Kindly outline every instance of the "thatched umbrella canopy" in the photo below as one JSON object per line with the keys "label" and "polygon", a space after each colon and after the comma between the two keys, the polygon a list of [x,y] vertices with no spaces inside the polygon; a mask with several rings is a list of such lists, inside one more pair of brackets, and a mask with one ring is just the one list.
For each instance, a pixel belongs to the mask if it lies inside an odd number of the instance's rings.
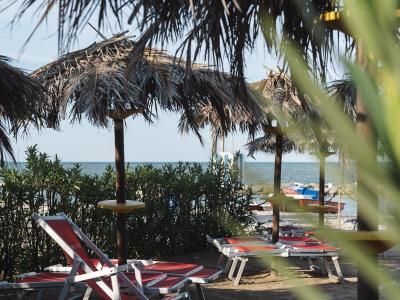
{"label": "thatched umbrella canopy", "polygon": [[12,66],[8,63],[9,59],[0,55],[0,161],[3,165],[6,154],[11,157],[15,162],[15,159],[9,138],[9,134],[16,136],[21,129],[24,133],[30,124],[38,128],[47,125],[52,125],[49,119],[50,116],[49,107],[46,101],[45,91],[39,82],[28,76],[21,70]]}
{"label": "thatched umbrella canopy", "polygon": [[[225,105],[224,110],[226,116],[225,125],[220,121],[222,121],[217,112],[213,108],[211,103],[208,103],[200,109],[196,110],[193,114],[194,118],[193,119],[197,128],[204,128],[208,125],[211,125],[212,147],[212,153],[215,154],[217,150],[218,139],[225,136],[230,132],[247,132],[253,136],[258,127],[258,123],[262,122],[263,118],[257,120],[250,111],[244,110],[239,106],[229,104]],[[181,133],[187,133],[192,130],[193,130],[191,121],[186,113],[181,115],[178,126]],[[250,98],[254,103],[253,105],[257,107],[261,112],[262,110],[255,98]]]}
{"label": "thatched umbrella canopy", "polygon": [[[266,78],[260,81],[250,84],[250,89],[264,106],[264,110],[268,120],[268,124],[259,124],[264,135],[263,141],[268,143],[272,141],[272,135],[275,136],[274,143],[275,157],[274,180],[274,197],[276,200],[280,199],[281,183],[281,172],[282,156],[284,149],[284,144],[291,145],[288,142],[287,131],[290,131],[296,121],[302,118],[305,112],[305,102],[301,101],[296,89],[295,89],[291,80],[284,72],[274,72],[270,71]],[[273,206],[273,211],[272,224],[273,222],[272,238],[273,242],[279,241],[279,204]],[[275,120],[277,126],[272,126]],[[286,143],[283,142],[286,137]]]}
{"label": "thatched umbrella canopy", "polygon": [[[248,151],[248,156],[254,157],[255,153],[259,152],[268,153],[270,154],[275,153],[275,147],[277,138],[275,134],[272,134],[267,131],[264,135],[253,139],[246,144],[245,146]],[[302,152],[303,148],[299,146],[291,139],[284,135],[282,143],[282,149],[283,153],[289,153],[295,151]]]}
{"label": "thatched umbrella canopy", "polygon": [[[148,121],[152,121],[156,116],[159,109],[186,113],[190,126],[197,132],[198,125],[195,121],[195,112],[206,105],[210,105],[220,119],[221,124],[225,129],[229,124],[229,117],[225,112],[225,106],[236,105],[242,110],[249,111],[256,116],[261,114],[258,108],[247,101],[243,103],[235,95],[233,89],[234,84],[232,77],[215,71],[207,66],[180,61],[162,51],[153,49],[146,49],[134,66],[128,64],[132,52],[135,47],[135,43],[122,33],[99,43],[95,43],[84,49],[67,54],[56,61],[46,65],[33,73],[36,78],[40,79],[48,89],[50,99],[58,109],[60,117],[64,117],[71,103],[70,115],[73,121],[79,121],[84,117],[97,126],[107,127],[111,118],[114,123],[116,158],[116,191],[117,203],[125,204],[125,183],[123,141],[123,129],[124,119],[130,116],[140,114]],[[117,214],[117,221],[118,257],[121,263],[126,260],[125,226],[125,218],[123,214]]]}

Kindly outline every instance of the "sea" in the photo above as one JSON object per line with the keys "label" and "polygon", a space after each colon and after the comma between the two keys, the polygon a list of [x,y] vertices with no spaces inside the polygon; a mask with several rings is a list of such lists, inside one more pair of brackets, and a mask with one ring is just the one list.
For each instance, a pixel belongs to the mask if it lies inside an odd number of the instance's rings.
{"label": "sea", "polygon": [[[282,187],[288,186],[294,183],[314,184],[318,184],[319,180],[319,163],[315,162],[282,162]],[[245,162],[243,172],[243,183],[249,185],[272,185],[274,174],[274,162]],[[326,173],[326,183],[331,183],[336,186],[354,184],[355,180],[355,170],[353,165],[339,163],[335,162],[327,162],[325,167]],[[113,162],[79,162],[83,173],[90,175],[102,174],[108,165],[113,165]],[[341,214],[345,215],[356,215],[356,202],[349,197],[343,196],[341,201],[345,203],[345,207]],[[135,168],[136,166],[150,164],[157,168],[161,168],[163,165],[168,164],[176,165],[178,162],[128,162],[129,168]],[[70,168],[77,164],[76,162],[63,162],[64,168]],[[17,168],[24,168],[26,164],[22,162],[13,166]],[[208,162],[199,162],[206,169]],[[336,198],[331,201],[337,201]]]}

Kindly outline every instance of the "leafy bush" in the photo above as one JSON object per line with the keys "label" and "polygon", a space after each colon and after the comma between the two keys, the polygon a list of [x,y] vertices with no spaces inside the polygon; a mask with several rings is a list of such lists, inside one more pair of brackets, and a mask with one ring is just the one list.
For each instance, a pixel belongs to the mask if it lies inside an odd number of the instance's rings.
{"label": "leafy bush", "polygon": [[[176,166],[166,165],[159,169],[150,165],[140,166],[133,169],[128,166],[126,173],[127,199],[137,199],[146,203],[145,208],[128,215],[127,223],[129,244],[128,249],[128,257],[165,257],[203,249],[206,245],[205,234],[220,235],[237,234],[253,221],[248,208],[252,194],[237,181],[237,171],[233,168],[229,168],[217,161],[211,161],[205,170],[197,163],[180,163]],[[48,155],[39,152],[35,146],[27,149],[27,160],[26,169],[20,170],[6,168],[0,171],[0,175],[3,182],[0,191],[0,271],[3,278],[9,278],[17,273],[40,270],[49,265],[57,263],[65,263],[62,252],[41,229],[36,226],[31,219],[33,213],[52,215],[62,211],[68,215],[98,246],[111,256],[116,256],[115,216],[108,211],[97,208],[97,201],[114,198],[115,180],[113,167],[109,166],[102,175],[91,176],[83,174],[79,164],[66,170],[58,158],[51,160]]]}

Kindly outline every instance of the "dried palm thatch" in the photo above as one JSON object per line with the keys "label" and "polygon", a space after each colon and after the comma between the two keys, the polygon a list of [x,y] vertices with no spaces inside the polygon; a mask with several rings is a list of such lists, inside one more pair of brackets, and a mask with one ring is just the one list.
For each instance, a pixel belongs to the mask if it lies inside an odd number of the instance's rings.
{"label": "dried palm thatch", "polygon": [[258,124],[257,130],[261,132],[263,136],[256,138],[252,138],[245,146],[248,151],[248,155],[253,157],[256,152],[274,153],[276,149],[275,145],[276,143],[277,124],[273,127],[273,120],[279,119],[281,123],[285,124],[281,127],[283,135],[283,153],[287,153],[293,151],[300,151],[300,149],[293,140],[288,137],[284,132],[286,126],[292,126],[303,116],[305,112],[296,90],[293,86],[291,79],[282,71],[277,72],[272,70],[268,73],[266,78],[260,81],[252,83],[249,86],[253,93],[258,94],[258,100],[264,104],[264,112],[266,113],[268,124]]}
{"label": "dried palm thatch", "polygon": [[[307,99],[301,99],[289,76],[283,72],[278,72],[270,71],[266,79],[250,84],[251,91],[256,94],[259,101],[265,103],[264,110],[267,115],[268,124],[258,124],[257,130],[263,134],[263,136],[251,140],[245,145],[251,157],[258,151],[270,153],[275,152],[276,133],[283,135],[283,145],[282,149],[284,153],[295,151],[303,152],[306,149],[310,150],[320,151],[321,147],[329,147],[333,145],[327,127],[322,117]],[[281,130],[276,130],[276,127],[272,127],[272,121],[279,120]]]}
{"label": "dried palm thatch", "polygon": [[257,97],[264,107],[264,111],[270,121],[274,119],[280,118],[284,119],[280,122],[298,120],[308,108],[307,102],[301,100],[299,95],[290,78],[287,74],[281,71],[278,72],[270,70],[265,79],[249,84],[250,89]]}
{"label": "dried palm thatch", "polygon": [[39,82],[28,76],[23,71],[8,64],[8,60],[5,56],[0,56],[0,163],[4,162],[5,156],[10,156],[15,162],[15,159],[8,134],[16,135],[21,130],[26,133],[28,125],[31,124],[39,128],[45,125],[49,125],[49,108],[46,101],[45,91]]}
{"label": "dried palm thatch", "polygon": [[58,109],[61,116],[65,116],[68,104],[72,102],[71,116],[73,121],[80,121],[83,115],[87,117],[90,122],[98,126],[108,126],[110,115],[120,115],[131,111],[136,112],[140,111],[145,118],[150,121],[157,116],[158,109],[174,111],[184,111],[192,127],[196,129],[194,112],[209,104],[220,119],[222,127],[229,126],[229,119],[223,108],[227,105],[235,105],[241,110],[250,112],[257,116],[261,116],[261,110],[251,101],[242,102],[234,95],[233,88],[234,83],[231,77],[203,65],[195,64],[190,64],[190,73],[186,68],[187,62],[180,61],[162,51],[147,48],[134,68],[128,68],[128,62],[135,43],[122,33],[101,42],[93,44],[87,48],[64,55],[59,59],[35,71],[32,75],[44,83],[54,104]]}
{"label": "dried palm thatch", "polygon": [[[323,26],[319,19],[319,14],[337,9],[341,1],[333,0],[289,0],[285,1],[279,0],[264,1],[254,0],[201,0],[197,1],[187,0],[105,0],[87,1],[79,0],[75,1],[57,0],[15,0],[20,5],[16,17],[18,19],[32,9],[38,9],[39,21],[33,33],[46,18],[52,10],[58,10],[58,32],[60,49],[67,49],[72,43],[81,29],[86,26],[90,19],[96,17],[99,28],[107,24],[113,16],[121,26],[127,14],[129,24],[135,23],[137,29],[144,33],[140,41],[140,47],[150,46],[154,41],[163,43],[183,41],[180,49],[187,57],[195,60],[202,53],[216,64],[222,64],[223,58],[227,58],[230,65],[231,73],[237,75],[243,79],[245,52],[254,48],[255,43],[261,32],[265,39],[268,50],[275,49],[279,51],[286,47],[289,42],[293,42],[299,46],[299,54],[311,63],[314,70],[320,70],[321,75],[325,73],[334,42],[333,31]],[[286,42],[277,44],[276,39]]]}
{"label": "dried palm thatch", "polygon": [[[273,154],[277,148],[275,147],[276,141],[276,135],[267,133],[260,137],[254,139],[247,143],[245,146],[248,151],[248,156],[254,157],[255,152],[260,152]],[[282,146],[283,153],[289,153],[295,151],[302,152],[302,148],[297,145],[293,140],[285,136],[283,138],[283,148]]]}
{"label": "dried palm thatch", "polygon": [[[230,132],[247,132],[251,135],[253,135],[257,129],[258,123],[255,117],[249,112],[244,110],[237,106],[231,105],[225,105],[224,110],[227,117],[225,127],[223,125],[220,118],[210,103],[208,103],[193,113],[193,120],[196,124],[197,128],[202,129],[209,125],[211,126],[212,146],[212,153],[216,153],[217,142],[220,137],[225,136]],[[188,115],[185,113],[181,115],[178,126],[181,133],[187,133],[193,129]],[[258,103],[253,104],[258,106]]]}
{"label": "dried palm thatch", "polygon": [[[194,114],[194,120],[199,128],[203,128],[208,125],[211,125],[212,141],[212,145],[215,147],[217,139],[223,136],[226,136],[228,132],[247,132],[251,140],[246,146],[251,156],[257,151],[271,152],[275,152],[275,137],[276,133],[284,133],[285,128],[280,128],[273,124],[278,118],[277,115],[285,120],[285,125],[293,124],[296,120],[300,119],[304,112],[296,91],[293,87],[289,77],[285,73],[281,72],[270,71],[265,79],[258,82],[247,85],[250,95],[254,95],[263,105],[264,119],[256,119],[251,113],[238,109],[238,107],[226,105],[224,108],[227,115],[229,115],[229,122],[224,130],[218,116],[209,103]],[[179,124],[180,132],[187,132],[192,129],[186,114],[182,114]],[[285,136],[284,141],[284,151],[300,150],[292,140]],[[254,136],[260,132],[264,135],[254,140]]]}

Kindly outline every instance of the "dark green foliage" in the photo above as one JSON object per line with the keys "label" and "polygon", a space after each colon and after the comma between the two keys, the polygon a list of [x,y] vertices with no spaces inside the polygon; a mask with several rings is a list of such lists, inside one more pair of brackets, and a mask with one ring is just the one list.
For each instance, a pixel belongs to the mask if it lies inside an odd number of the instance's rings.
{"label": "dark green foliage", "polygon": [[[238,234],[242,232],[244,227],[252,222],[251,215],[248,209],[251,195],[237,180],[236,170],[222,165],[220,162],[211,161],[206,170],[196,163],[180,163],[176,166],[164,165],[160,170],[150,165],[140,166],[133,169],[128,166],[126,174],[127,186],[127,199],[136,199],[146,202],[146,207],[128,215],[128,257],[152,258],[166,257],[203,249],[206,245],[205,233],[215,235]],[[51,241],[47,234],[31,221],[32,213],[55,214],[63,211],[106,253],[111,257],[116,257],[115,246],[116,242],[115,225],[115,217],[110,212],[97,208],[97,201],[114,198],[115,180],[113,167],[109,166],[102,175],[89,176],[82,173],[79,165],[66,170],[57,156],[53,161],[45,153],[39,153],[36,147],[32,147],[27,150],[27,160],[26,169],[18,170],[11,168],[4,168],[0,173],[3,183],[0,188],[0,267],[1,277],[8,279],[18,273],[41,270],[48,265],[65,262],[61,249]]]}

